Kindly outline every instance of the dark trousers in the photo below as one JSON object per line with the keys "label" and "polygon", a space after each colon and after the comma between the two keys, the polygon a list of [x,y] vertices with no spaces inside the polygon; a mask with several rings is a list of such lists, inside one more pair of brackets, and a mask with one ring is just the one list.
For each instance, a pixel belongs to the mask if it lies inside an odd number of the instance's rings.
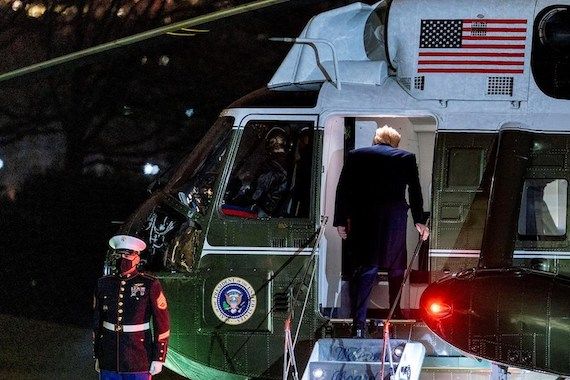
{"label": "dark trousers", "polygon": [[[351,314],[353,318],[353,329],[365,329],[368,305],[372,288],[376,282],[379,266],[360,266],[354,272],[349,284],[350,286]],[[397,302],[394,315],[398,318],[401,314],[401,310],[399,304],[399,299],[395,300],[403,281],[404,273],[404,269],[391,269],[388,271],[389,293],[389,297],[390,307]]]}
{"label": "dark trousers", "polygon": [[396,298],[403,280],[405,269],[407,265],[406,237],[407,219],[407,206],[403,204],[396,204],[386,208],[367,224],[366,219],[358,220],[353,223],[353,233],[350,239],[350,249],[354,259],[361,264],[354,269],[350,284],[351,308],[354,329],[361,329],[365,327],[367,310],[371,292],[376,280],[378,269],[382,267],[388,269],[389,295],[390,306],[397,304],[393,315],[400,318],[401,314],[399,302]]}

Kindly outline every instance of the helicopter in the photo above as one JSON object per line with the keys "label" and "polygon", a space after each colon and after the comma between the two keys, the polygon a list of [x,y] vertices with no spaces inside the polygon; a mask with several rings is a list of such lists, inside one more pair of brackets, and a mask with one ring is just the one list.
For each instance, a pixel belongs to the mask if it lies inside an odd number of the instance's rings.
{"label": "helicopter", "polygon": [[[327,225],[334,212],[335,192],[345,156],[352,149],[370,145],[376,128],[386,124],[396,129],[402,137],[399,147],[416,154],[422,192],[430,214],[432,233],[427,251],[416,269],[427,274],[432,285],[410,281],[402,294],[402,309],[413,311],[432,307],[422,294],[445,294],[447,286],[484,269],[502,273],[528,273],[565,288],[570,256],[567,230],[570,141],[570,38],[570,1],[543,0],[473,1],[461,0],[393,0],[373,4],[355,3],[314,16],[297,38],[273,39],[294,45],[266,86],[230,104],[165,183],[157,183],[151,195],[120,229],[121,233],[137,236],[148,244],[142,254],[146,271],[160,278],[171,307],[171,338],[166,367],[191,379],[284,378],[284,325],[294,334],[293,351],[301,367],[308,362],[311,351],[321,338],[342,336],[346,331],[348,304],[346,248],[335,230]],[[443,313],[443,317],[425,321],[431,332],[465,352],[497,362],[567,376],[567,369],[539,356],[561,345],[562,339],[542,340],[547,347],[529,359],[522,346],[506,361],[498,344],[485,352],[483,331],[500,335],[490,317],[481,319],[478,346]],[[563,304],[564,291],[548,292],[546,283],[536,279],[542,286],[522,295],[528,303],[555,299]],[[381,279],[373,290],[369,315],[387,309],[387,283]],[[455,303],[464,293],[464,287],[455,286],[443,311],[472,313],[468,303]],[[545,316],[524,308],[521,302],[497,302],[480,313],[516,307],[521,315],[539,319]],[[561,331],[568,327],[568,308],[561,307],[556,319]],[[413,224],[408,223],[408,248],[416,244]],[[502,298],[521,297],[513,285]],[[262,183],[278,190],[276,196],[260,187]],[[485,286],[483,295],[495,291],[492,286]],[[109,254],[105,271],[113,267]]]}

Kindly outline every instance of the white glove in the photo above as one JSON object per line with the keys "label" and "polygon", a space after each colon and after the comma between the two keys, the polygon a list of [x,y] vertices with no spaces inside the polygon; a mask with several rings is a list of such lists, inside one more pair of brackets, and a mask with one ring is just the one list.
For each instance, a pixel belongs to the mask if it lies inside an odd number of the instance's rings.
{"label": "white glove", "polygon": [[152,361],[150,367],[150,371],[149,371],[151,375],[155,375],[161,372],[162,371],[163,363],[164,362],[156,361]]}
{"label": "white glove", "polygon": [[98,359],[95,359],[95,368],[96,372],[100,372],[99,361]]}

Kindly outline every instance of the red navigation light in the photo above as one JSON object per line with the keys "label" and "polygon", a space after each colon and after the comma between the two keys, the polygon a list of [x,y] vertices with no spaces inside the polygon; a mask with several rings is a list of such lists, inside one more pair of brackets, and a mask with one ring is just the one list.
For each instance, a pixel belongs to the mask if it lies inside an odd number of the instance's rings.
{"label": "red navigation light", "polygon": [[446,317],[450,315],[452,310],[451,306],[442,302],[434,301],[430,303],[427,304],[429,305],[427,310],[429,314],[433,317],[438,318],[442,318]]}

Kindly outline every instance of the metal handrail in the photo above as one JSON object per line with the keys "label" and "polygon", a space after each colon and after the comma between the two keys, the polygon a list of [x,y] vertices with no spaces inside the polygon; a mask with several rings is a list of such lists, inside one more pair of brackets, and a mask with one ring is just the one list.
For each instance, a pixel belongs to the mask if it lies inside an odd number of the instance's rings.
{"label": "metal handrail", "polygon": [[298,380],[298,375],[294,352],[308,301],[312,289],[312,285],[314,280],[317,266],[316,263],[316,249],[325,229],[326,224],[328,220],[328,216],[322,216],[318,234],[316,238],[314,246],[313,246],[309,262],[313,264],[313,266],[309,283],[296,331],[294,340],[291,342],[290,328],[292,321],[292,310],[289,314],[285,322],[284,330],[285,334],[284,359],[283,380],[287,380],[290,367],[293,366],[294,370],[294,379]]}
{"label": "metal handrail", "polygon": [[[414,253],[407,267],[401,284],[397,294],[394,302],[391,306],[390,310],[383,328],[383,340],[382,361],[385,361],[386,353],[390,348],[388,344],[389,340],[389,328],[392,317],[396,307],[399,303],[400,298],[404,287],[407,280],[410,274],[412,265],[420,250],[425,240],[422,240],[421,235],[414,251]],[[393,373],[394,371],[394,367],[392,359],[392,354],[393,353],[389,352],[389,357],[390,367]],[[384,379],[385,372],[384,374],[385,368],[383,364],[381,371],[381,379]],[[429,218],[425,225],[429,227]]]}
{"label": "metal handrail", "polygon": [[[289,38],[273,37],[268,39],[271,41],[294,43],[313,45],[318,43],[325,44],[330,47],[332,53],[333,65],[335,77],[335,81],[333,82],[337,90],[341,90],[341,83],[340,78],[338,61],[336,51],[333,43],[325,39],[305,38]],[[317,63],[320,68],[320,63],[318,60]],[[325,74],[328,74],[324,68],[321,70],[325,70]],[[318,54],[316,54],[316,59],[318,59]]]}

